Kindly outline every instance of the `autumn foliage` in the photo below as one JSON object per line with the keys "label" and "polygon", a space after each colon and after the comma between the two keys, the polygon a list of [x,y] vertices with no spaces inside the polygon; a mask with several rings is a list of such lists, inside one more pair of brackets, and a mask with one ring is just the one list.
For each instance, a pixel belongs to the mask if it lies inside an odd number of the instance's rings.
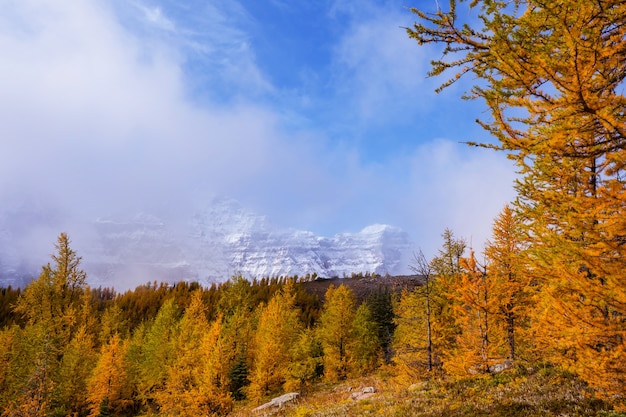
{"label": "autumn foliage", "polygon": [[[604,397],[624,400],[626,363],[623,359],[626,352],[626,185],[624,181],[626,164],[626,97],[624,91],[626,48],[626,3],[619,0],[515,0],[510,2],[485,0],[467,2],[451,0],[447,9],[412,9],[419,19],[407,34],[419,43],[442,45],[443,56],[434,62],[430,75],[435,76],[454,71],[441,88],[451,85],[465,74],[471,73],[477,83],[467,92],[467,98],[484,100],[491,117],[478,121],[498,142],[473,144],[504,151],[521,173],[516,185],[518,195],[515,206],[525,246],[523,256],[524,272],[511,270],[511,287],[518,295],[531,294],[536,307],[529,310],[505,308],[511,357],[519,357],[518,352],[511,350],[514,330],[530,318],[533,346],[550,360],[581,376]],[[508,274],[499,260],[496,273],[501,280]],[[524,290],[520,286],[530,282],[532,286]]]}
{"label": "autumn foliage", "polygon": [[518,167],[517,198],[494,219],[491,239],[478,251],[448,229],[443,232],[441,250],[430,260],[418,252],[412,266],[420,284],[391,294],[386,287],[364,299],[345,286],[331,286],[322,298],[304,288],[305,277],[249,279],[238,277],[204,288],[196,283],[147,284],[119,295],[111,288],[92,289],[66,234],[60,234],[52,260],[25,289],[0,289],[0,412],[3,416],[226,415],[242,401],[257,404],[275,394],[296,389],[304,394],[318,381],[334,383],[375,371],[381,366],[404,384],[437,379],[461,383],[466,377],[487,380],[507,369],[560,369],[584,380],[592,394],[626,409],[626,98],[623,93],[626,74],[626,2],[615,0],[474,0],[450,0],[445,10],[435,1],[433,10],[412,9],[419,20],[407,33],[420,44],[443,45],[442,57],[434,61],[430,76],[456,71],[440,88],[447,87],[469,72],[477,79],[466,98],[484,100],[490,116],[478,122],[498,141],[471,144],[506,152]]}

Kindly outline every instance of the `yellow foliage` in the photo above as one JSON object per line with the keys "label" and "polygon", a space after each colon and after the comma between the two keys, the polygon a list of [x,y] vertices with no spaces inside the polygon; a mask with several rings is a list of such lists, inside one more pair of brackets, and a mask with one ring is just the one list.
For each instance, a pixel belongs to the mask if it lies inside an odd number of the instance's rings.
{"label": "yellow foliage", "polygon": [[254,363],[249,377],[250,385],[247,391],[250,399],[257,400],[268,394],[279,391],[289,376],[290,351],[297,339],[301,326],[299,319],[299,313],[295,307],[295,297],[293,289],[293,283],[289,282],[286,286],[279,291],[269,302],[267,306],[261,307],[259,323],[254,336]]}
{"label": "yellow foliage", "polygon": [[128,407],[132,404],[132,391],[127,377],[126,368],[125,357],[128,346],[128,342],[122,341],[118,335],[112,337],[107,345],[103,346],[97,363],[87,384],[87,401],[91,410],[90,416],[94,417],[99,415],[102,406],[106,407],[108,411],[115,415],[121,414]]}

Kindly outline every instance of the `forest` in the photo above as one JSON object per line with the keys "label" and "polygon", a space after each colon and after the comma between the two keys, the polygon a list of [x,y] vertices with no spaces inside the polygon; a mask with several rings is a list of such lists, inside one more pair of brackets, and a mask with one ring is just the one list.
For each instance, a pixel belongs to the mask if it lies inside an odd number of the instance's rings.
{"label": "forest", "polygon": [[[421,284],[394,291],[383,286],[361,297],[346,285],[330,286],[322,297],[306,290],[310,277],[266,278],[250,281],[238,276],[207,289],[191,282],[172,285],[150,283],[122,294],[106,288],[91,289],[67,234],[60,234],[53,259],[26,288],[0,290],[0,412],[6,416],[122,416],[225,415],[285,392],[296,391],[303,397],[321,387],[373,374],[407,387],[438,383],[439,402],[460,394],[462,384],[480,380],[464,396],[502,380],[506,374],[514,382],[489,393],[492,408],[504,394],[522,386],[534,374],[546,376],[546,369],[557,370],[560,381],[582,396],[571,401],[604,406],[602,415],[619,415],[626,407],[626,100],[623,93],[626,74],[626,2],[621,0],[450,0],[446,10],[411,9],[418,21],[406,33],[419,44],[442,47],[441,58],[433,61],[430,77],[447,76],[440,88],[448,88],[465,76],[476,81],[463,98],[483,101],[488,111],[479,124],[496,140],[467,144],[506,153],[518,169],[517,196],[493,221],[492,238],[477,251],[451,230],[443,230],[440,251],[430,260],[418,251],[411,265]],[[563,410],[537,407],[529,400],[510,404],[502,415],[559,415]],[[437,415],[496,415],[493,411],[457,413],[459,402]],[[478,20],[468,22],[460,6],[477,13]],[[580,408],[572,415],[590,415]],[[392,415],[417,415],[407,410]]]}

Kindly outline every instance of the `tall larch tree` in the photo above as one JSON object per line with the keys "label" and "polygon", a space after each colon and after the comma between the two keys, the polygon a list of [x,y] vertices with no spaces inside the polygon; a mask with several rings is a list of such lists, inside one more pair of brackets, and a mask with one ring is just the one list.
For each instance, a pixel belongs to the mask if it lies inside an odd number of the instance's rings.
{"label": "tall larch tree", "polygon": [[312,328],[304,328],[300,333],[290,351],[289,373],[289,377],[285,386],[288,391],[297,390],[301,393],[306,392],[311,382],[322,375],[323,359],[323,349],[318,337],[317,332]]}
{"label": "tall larch tree", "polygon": [[324,307],[320,317],[318,332],[323,349],[324,355],[323,361],[324,365],[324,375],[328,380],[333,381],[345,379],[349,374],[353,366],[350,347],[353,342],[353,326],[356,310],[356,300],[351,290],[343,285],[335,287],[331,284],[325,295]]}
{"label": "tall larch tree", "polygon": [[192,295],[191,301],[178,325],[176,335],[171,341],[174,353],[172,361],[166,368],[167,375],[163,388],[155,393],[155,397],[159,406],[159,414],[165,416],[194,415],[208,415],[209,405],[210,400],[203,395],[202,379],[201,375],[202,371],[201,363],[203,359],[202,344],[202,339],[209,330],[209,324],[206,317],[206,308],[203,302],[201,291],[195,290]]}
{"label": "tall larch tree", "polygon": [[46,414],[55,409],[63,409],[63,397],[55,387],[59,384],[60,369],[66,348],[74,338],[83,323],[81,319],[82,302],[86,284],[86,274],[80,267],[81,259],[70,246],[70,240],[66,233],[60,233],[55,246],[56,252],[52,255],[53,263],[44,266],[39,277],[28,285],[18,299],[14,312],[21,316],[26,324],[20,335],[19,347],[15,357],[15,369],[23,376],[15,381],[14,389],[18,396],[16,401],[33,412]]}
{"label": "tall larch tree", "polygon": [[414,257],[411,269],[423,281],[422,285],[412,290],[404,289],[395,308],[395,319],[396,327],[393,346],[395,353],[394,360],[403,375],[412,380],[419,378],[430,377],[434,371],[440,369],[442,363],[438,340],[438,328],[436,312],[440,299],[442,286],[435,281],[435,275],[432,268],[421,250]]}
{"label": "tall larch tree", "polygon": [[224,320],[221,330],[221,341],[228,344],[224,351],[225,355],[221,359],[226,365],[228,369],[228,382],[233,398],[239,400],[245,398],[245,390],[249,383],[248,375],[251,362],[251,353],[250,348],[252,344],[253,332],[256,326],[258,318],[255,314],[252,288],[250,282],[240,276],[233,278],[222,287],[222,294],[218,304],[218,309]]}
{"label": "tall larch tree", "polygon": [[[623,397],[626,390],[626,361],[620,360],[626,353],[626,215],[626,137],[626,99],[623,88],[626,75],[626,3],[620,0],[515,0],[511,2],[487,0],[466,2],[451,0],[448,10],[413,10],[420,19],[407,33],[421,44],[435,43],[443,46],[443,58],[434,62],[431,75],[438,75],[449,69],[457,71],[443,88],[470,71],[478,80],[467,97],[484,99],[492,117],[479,123],[500,142],[489,147],[504,150],[517,166],[520,173],[517,207],[532,240],[528,253],[534,275],[542,289],[535,319],[542,329],[546,346],[555,353],[554,359],[585,378],[602,395]],[[461,22],[457,9],[463,2],[478,19]]]}
{"label": "tall larch tree", "polygon": [[233,403],[229,376],[231,367],[229,350],[232,346],[224,331],[224,320],[221,314],[220,313],[211,323],[208,331],[201,340],[200,351],[202,354],[200,364],[201,395],[209,416],[218,415],[225,415],[232,409]]}
{"label": "tall larch tree", "polygon": [[454,305],[454,312],[459,331],[453,348],[446,352],[445,369],[449,374],[462,377],[472,374],[489,374],[492,362],[501,358],[497,352],[502,338],[498,333],[500,329],[496,326],[495,319],[499,301],[498,296],[494,291],[494,282],[487,273],[487,264],[481,264],[476,260],[475,253],[471,249],[469,257],[461,259],[460,263],[463,271],[459,279],[448,293],[458,301]]}
{"label": "tall larch tree", "polygon": [[126,360],[129,342],[121,339],[119,335],[115,333],[102,348],[91,376],[88,380],[86,394],[90,412],[89,417],[95,417],[106,415],[124,415],[131,411],[134,404],[132,400],[132,388],[127,371],[128,367]]}
{"label": "tall larch tree", "polygon": [[497,311],[492,312],[497,316],[498,326],[503,328],[506,340],[507,352],[506,356],[508,360],[513,361],[519,356],[520,346],[527,346],[532,342],[529,333],[529,317],[532,304],[531,296],[533,289],[529,273],[525,269],[523,253],[526,246],[521,223],[511,206],[506,205],[502,211],[496,218],[493,225],[492,238],[487,244],[485,250],[485,255],[489,264],[489,277],[494,283],[494,292],[498,300]]}
{"label": "tall larch tree", "polygon": [[380,365],[383,353],[381,343],[379,336],[380,330],[380,326],[374,319],[370,306],[365,302],[359,305],[356,311],[352,329],[353,341],[350,347],[352,359],[353,373],[356,375],[362,375],[371,372]]}
{"label": "tall larch tree", "polygon": [[86,393],[88,380],[96,363],[97,357],[95,347],[95,337],[87,331],[87,325],[83,325],[75,334],[68,345],[64,348],[63,357],[60,363],[58,373],[58,379],[59,383],[55,386],[54,395],[59,405],[57,413],[62,410],[65,414],[85,415],[88,408]]}
{"label": "tall larch tree", "polygon": [[460,329],[456,319],[455,307],[456,303],[456,289],[461,279],[463,270],[461,262],[467,246],[464,238],[457,238],[451,229],[446,229],[442,234],[443,241],[442,246],[437,255],[431,261],[429,266],[434,276],[433,285],[430,290],[432,297],[431,313],[434,319],[431,323],[433,335],[433,340],[436,339],[438,360],[441,360],[454,349]]}
{"label": "tall larch tree", "polygon": [[13,326],[1,329],[0,330],[0,415],[7,405],[10,399],[12,379],[11,372],[11,367],[13,355],[15,354],[15,343],[16,335],[19,331],[18,326]]}
{"label": "tall larch tree", "polygon": [[168,373],[168,368],[174,363],[177,353],[174,348],[174,342],[178,335],[180,314],[174,299],[170,297],[161,307],[155,319],[147,328],[144,335],[135,337],[139,352],[135,358],[136,362],[134,366],[136,372],[138,396],[148,410],[156,413],[159,409],[158,395],[165,389]]}
{"label": "tall larch tree", "polygon": [[260,309],[259,323],[254,334],[254,362],[249,376],[250,384],[247,390],[250,399],[259,399],[269,394],[279,391],[288,380],[289,376],[290,352],[297,339],[302,328],[299,318],[299,312],[295,306],[295,291],[293,282],[289,281],[271,299],[268,304]]}

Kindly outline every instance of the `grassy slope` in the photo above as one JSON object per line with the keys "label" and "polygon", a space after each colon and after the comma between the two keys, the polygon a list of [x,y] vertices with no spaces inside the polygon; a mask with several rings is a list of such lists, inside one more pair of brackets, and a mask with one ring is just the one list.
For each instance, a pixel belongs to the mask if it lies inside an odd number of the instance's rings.
{"label": "grassy slope", "polygon": [[[422,416],[426,417],[483,416],[495,417],[518,416],[583,416],[626,417],[626,414],[611,411],[611,404],[593,397],[582,382],[573,376],[552,368],[546,368],[535,371],[521,373],[511,370],[495,376],[457,381],[440,381],[409,385],[397,383],[393,377],[373,376],[350,380],[336,385],[320,384],[314,388],[310,394],[291,405],[260,415],[287,416]],[[357,390],[367,386],[374,386],[378,392],[369,399],[357,401],[350,399],[349,386]],[[235,416],[251,415],[252,406],[236,409]]]}

